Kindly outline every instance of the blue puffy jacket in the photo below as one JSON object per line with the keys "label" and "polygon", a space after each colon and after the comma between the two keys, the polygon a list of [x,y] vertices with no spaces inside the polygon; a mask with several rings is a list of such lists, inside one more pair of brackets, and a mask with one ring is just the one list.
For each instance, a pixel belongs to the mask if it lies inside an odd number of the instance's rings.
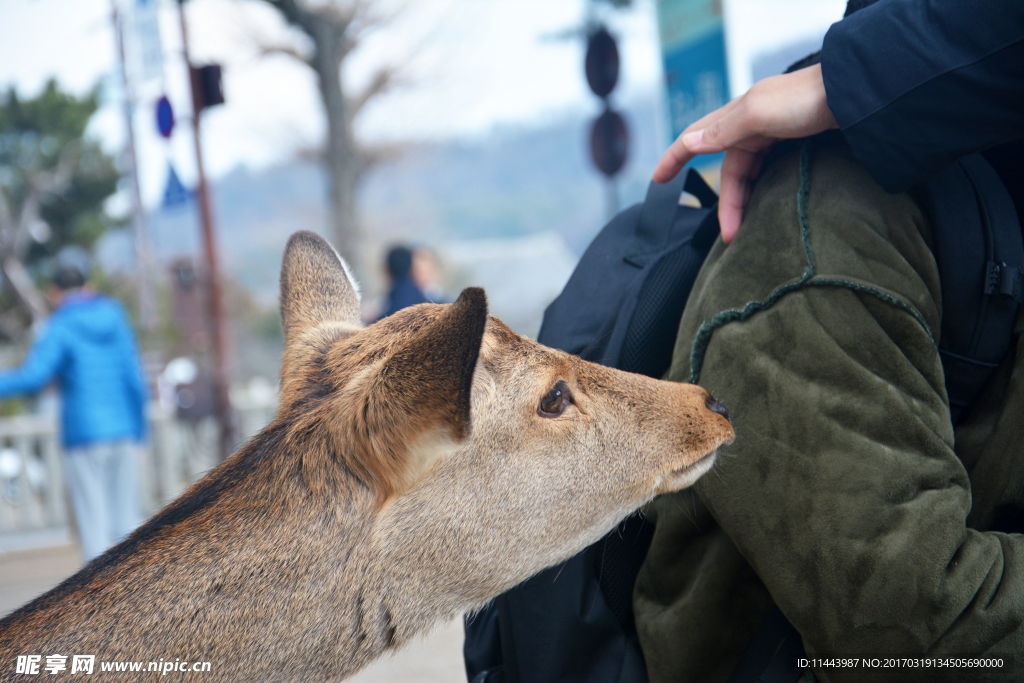
{"label": "blue puffy jacket", "polygon": [[73,447],[126,438],[143,439],[145,432],[144,416],[146,392],[134,336],[122,306],[111,298],[90,292],[75,292],[66,295],[57,309],[50,317],[43,332],[20,367],[0,373],[0,398],[37,392],[54,380],[58,381],[62,397],[62,438],[65,446]]}

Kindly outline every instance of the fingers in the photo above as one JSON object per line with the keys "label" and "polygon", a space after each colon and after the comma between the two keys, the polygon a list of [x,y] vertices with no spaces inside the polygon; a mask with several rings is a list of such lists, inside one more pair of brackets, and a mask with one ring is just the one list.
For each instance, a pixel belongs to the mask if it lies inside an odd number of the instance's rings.
{"label": "fingers", "polygon": [[806,137],[838,126],[828,106],[819,64],[795,72],[772,77],[755,84],[748,92],[690,125],[672,144],[657,164],[653,176],[656,182],[668,182],[697,154],[726,152],[721,169],[720,197],[718,211],[723,240],[728,243],[734,239],[739,230],[744,210],[749,199],[753,180],[757,177],[766,151],[779,140]]}
{"label": "fingers", "polygon": [[682,167],[698,154],[715,153],[736,147],[750,149],[749,141],[753,138],[769,137],[779,139],[806,137],[838,126],[828,106],[820,66],[816,65],[791,73],[772,77],[755,84],[748,92],[689,126],[672,144],[658,163],[653,178],[659,182],[666,182],[676,175]]}
{"label": "fingers", "polygon": [[657,164],[652,175],[654,181],[661,183],[669,182],[696,154],[688,149],[683,141],[682,134],[665,152]]}
{"label": "fingers", "polygon": [[667,182],[677,174],[687,162],[699,154],[719,153],[737,145],[742,145],[750,138],[760,135],[764,121],[748,114],[749,109],[746,105],[748,94],[734,100],[691,125],[672,144],[659,161],[652,176],[656,182]]}
{"label": "fingers", "polygon": [[696,153],[714,153],[721,152],[733,147],[742,146],[744,142],[755,136],[759,137],[763,129],[763,123],[760,119],[747,115],[748,108],[742,105],[735,108],[713,122],[702,131],[691,133],[688,141]]}
{"label": "fingers", "polygon": [[701,136],[694,137],[693,133],[699,133],[730,112],[738,106],[739,100],[732,100],[721,108],[710,113],[687,127],[665,152],[659,161],[653,173],[653,178],[656,182],[663,183],[670,181],[696,154],[707,153],[701,142]]}
{"label": "fingers", "polygon": [[753,181],[759,172],[765,153],[764,149],[752,151],[736,148],[726,150],[721,169],[720,196],[718,206],[718,213],[722,238],[725,243],[731,243],[738,232],[742,221],[744,210],[749,200]]}

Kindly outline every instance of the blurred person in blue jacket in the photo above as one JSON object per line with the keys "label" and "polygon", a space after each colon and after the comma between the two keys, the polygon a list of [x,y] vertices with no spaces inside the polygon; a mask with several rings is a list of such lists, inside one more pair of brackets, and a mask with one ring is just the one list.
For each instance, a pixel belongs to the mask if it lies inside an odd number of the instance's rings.
{"label": "blurred person in blue jacket", "polygon": [[82,270],[66,264],[59,269],[47,293],[55,309],[22,365],[0,373],[0,398],[36,393],[56,381],[62,398],[62,438],[65,455],[65,471],[83,553],[87,562],[127,535],[140,522],[136,454],[136,444],[144,439],[146,391],[135,339],[124,310],[118,302],[88,288]]}
{"label": "blurred person in blue jacket", "polygon": [[440,269],[436,256],[432,250],[423,246],[415,248],[412,254],[411,276],[414,282],[429,302],[438,304],[453,303],[445,294],[440,281]]}
{"label": "blurred person in blue jacket", "polygon": [[389,251],[386,257],[386,268],[391,281],[391,285],[389,291],[381,318],[389,316],[402,309],[414,305],[428,302],[427,298],[412,277],[413,253],[407,246],[394,246]]}

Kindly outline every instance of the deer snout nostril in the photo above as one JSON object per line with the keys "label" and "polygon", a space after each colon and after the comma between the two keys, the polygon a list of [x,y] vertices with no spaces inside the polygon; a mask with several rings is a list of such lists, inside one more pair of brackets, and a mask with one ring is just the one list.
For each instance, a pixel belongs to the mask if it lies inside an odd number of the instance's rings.
{"label": "deer snout nostril", "polygon": [[721,415],[731,422],[730,414],[723,404],[713,397],[709,396],[706,400],[706,407],[710,410]]}

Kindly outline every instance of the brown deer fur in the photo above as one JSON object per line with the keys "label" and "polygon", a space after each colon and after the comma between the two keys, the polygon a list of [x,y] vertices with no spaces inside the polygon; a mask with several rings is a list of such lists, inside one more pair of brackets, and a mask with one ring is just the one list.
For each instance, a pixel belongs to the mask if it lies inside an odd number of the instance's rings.
{"label": "brown deer fur", "polygon": [[[238,452],[126,539],[62,584],[0,621],[0,680],[22,680],[13,673],[16,655],[94,654],[97,661],[178,659],[212,662],[209,673],[109,673],[110,680],[297,681],[340,680],[443,619],[477,608],[535,573],[577,553],[655,495],[689,486],[713,465],[715,449],[733,438],[731,425],[700,387],[658,381],[592,364],[518,336],[487,312],[482,290],[466,289],[454,305],[417,305],[362,330],[356,291],[338,255],[315,234],[298,232],[288,243],[282,270],[282,312],[285,340],[280,408],[273,422]],[[565,392],[564,413],[545,416],[538,405],[559,381]]]}

